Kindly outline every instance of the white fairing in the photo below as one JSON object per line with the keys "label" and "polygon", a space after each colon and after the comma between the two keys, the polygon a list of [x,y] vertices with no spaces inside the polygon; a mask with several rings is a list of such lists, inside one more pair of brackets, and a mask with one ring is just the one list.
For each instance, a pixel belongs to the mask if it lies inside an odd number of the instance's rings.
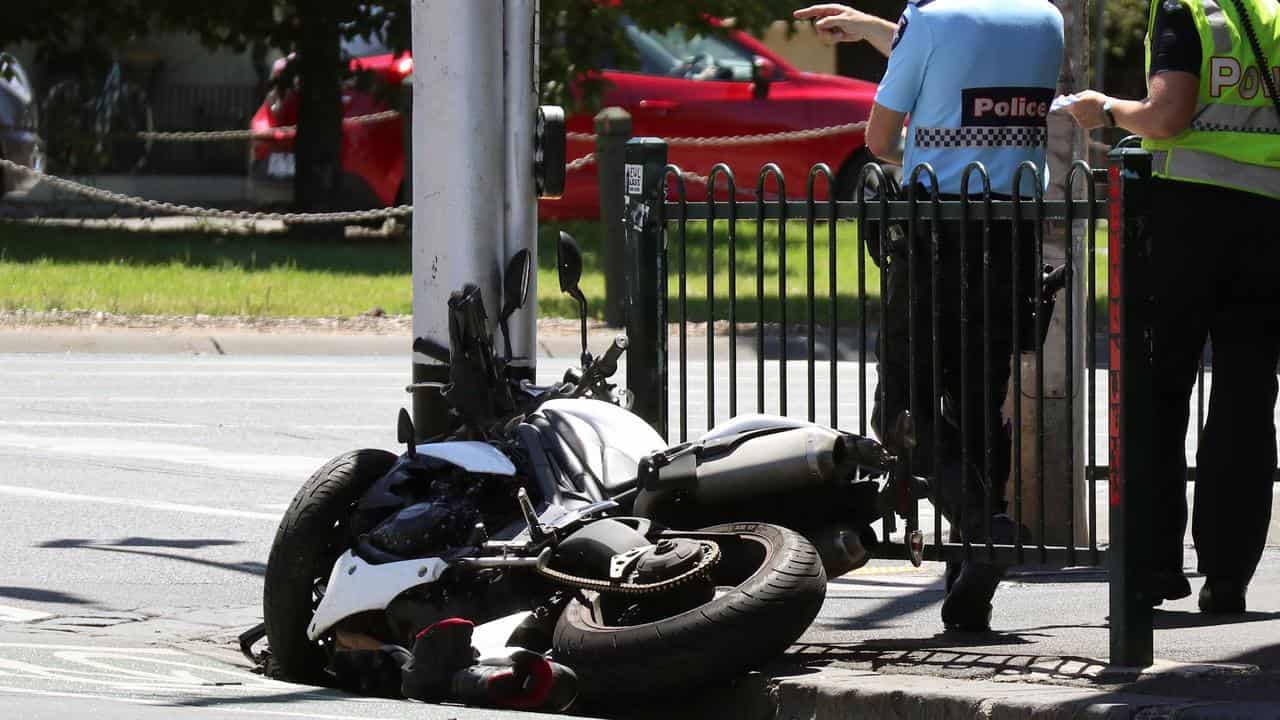
{"label": "white fairing", "polygon": [[816,424],[781,416],[760,414],[747,414],[738,416],[719,424],[702,436],[700,440],[711,440],[736,435],[747,432],[772,428],[806,428],[813,427],[833,433],[837,432]]}
{"label": "white fairing", "polygon": [[447,567],[445,562],[437,558],[430,558],[375,565],[369,564],[348,550],[335,563],[323,597],[308,628],[308,637],[314,641],[343,619],[362,612],[385,609],[395,597],[409,589],[436,581]]}
{"label": "white fairing", "polygon": [[517,470],[509,458],[487,443],[475,441],[456,441],[439,443],[421,444],[415,448],[420,455],[439,459],[457,466],[467,471],[482,474],[513,476]]}
{"label": "white fairing", "polygon": [[545,402],[538,411],[555,421],[557,433],[573,435],[585,450],[585,457],[581,458],[589,472],[602,482],[610,484],[633,479],[640,459],[667,448],[667,444],[655,430],[637,415],[616,405],[601,401],[577,399],[559,399]]}

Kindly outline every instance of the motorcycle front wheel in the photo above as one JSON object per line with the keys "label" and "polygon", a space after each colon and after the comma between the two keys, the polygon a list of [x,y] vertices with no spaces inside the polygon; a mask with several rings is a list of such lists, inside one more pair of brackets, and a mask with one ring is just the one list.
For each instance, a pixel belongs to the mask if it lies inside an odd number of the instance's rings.
{"label": "motorcycle front wheel", "polygon": [[716,593],[710,601],[670,617],[634,625],[614,625],[598,615],[596,607],[575,599],[562,612],[554,632],[553,653],[556,660],[573,668],[580,678],[580,693],[584,699],[601,705],[661,693],[680,693],[719,679],[739,675],[780,655],[803,634],[817,614],[825,598],[826,576],[817,550],[800,534],[782,527],[760,523],[735,523],[709,527],[699,532],[726,533],[726,540],[717,540],[723,557],[711,571]]}
{"label": "motorcycle front wheel", "polygon": [[340,455],[316,471],[298,492],[282,518],[271,549],[264,578],[263,612],[270,654],[266,671],[273,679],[312,684],[330,684],[328,676],[324,671],[328,658],[322,646],[307,637],[308,626],[322,596],[334,564],[349,545],[347,526],[355,505],[372,484],[387,473],[396,460],[396,455],[383,450],[362,449]]}

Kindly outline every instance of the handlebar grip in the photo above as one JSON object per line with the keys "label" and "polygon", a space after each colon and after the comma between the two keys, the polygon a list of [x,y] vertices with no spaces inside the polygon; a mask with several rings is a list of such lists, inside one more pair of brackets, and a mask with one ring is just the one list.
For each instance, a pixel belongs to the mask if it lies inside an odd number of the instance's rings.
{"label": "handlebar grip", "polygon": [[412,347],[414,351],[435,359],[443,363],[450,363],[450,351],[442,345],[425,337],[420,337],[413,340]]}
{"label": "handlebar grip", "polygon": [[617,370],[617,365],[619,360],[629,345],[628,338],[624,335],[618,335],[612,342],[602,357],[597,360],[595,366],[599,368],[602,379],[606,379],[614,374]]}

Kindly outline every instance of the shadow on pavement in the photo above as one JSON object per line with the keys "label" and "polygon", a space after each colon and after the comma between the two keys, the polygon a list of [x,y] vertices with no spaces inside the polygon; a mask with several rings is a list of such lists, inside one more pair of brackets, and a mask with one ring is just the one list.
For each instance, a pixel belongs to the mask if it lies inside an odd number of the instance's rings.
{"label": "shadow on pavement", "polygon": [[81,605],[93,604],[91,600],[75,595],[52,590],[7,586],[0,586],[0,597],[39,603],[51,603]]}
{"label": "shadow on pavement", "polygon": [[[189,549],[187,545],[176,545],[158,544],[171,542],[180,543],[185,541],[155,541],[156,544],[143,544],[136,541],[147,540],[143,538],[131,538],[126,540],[135,541],[126,545],[124,541],[102,542],[92,540],[71,538],[47,541],[39,544],[35,547],[54,549],[82,549],[145,556],[179,561],[203,566],[259,576],[265,575],[266,564],[260,561],[224,562],[203,559],[174,553],[145,550],[138,547],[177,547],[183,549]],[[239,541],[213,540],[189,541],[203,544],[190,547],[202,547],[235,544]]]}
{"label": "shadow on pavement", "polygon": [[242,544],[241,541],[222,539],[171,539],[140,537],[130,537],[110,542],[101,542],[85,539],[70,538],[44,542],[39,547],[45,548],[71,548],[92,546],[97,548],[112,547],[151,547],[185,549],[195,549]]}
{"label": "shadow on pavement", "polygon": [[1156,629],[1173,629],[1199,627],[1208,627],[1256,622],[1263,622],[1280,619],[1280,612],[1249,612],[1239,615],[1212,615],[1199,612],[1171,611],[1156,609],[1153,614],[1153,624]]}

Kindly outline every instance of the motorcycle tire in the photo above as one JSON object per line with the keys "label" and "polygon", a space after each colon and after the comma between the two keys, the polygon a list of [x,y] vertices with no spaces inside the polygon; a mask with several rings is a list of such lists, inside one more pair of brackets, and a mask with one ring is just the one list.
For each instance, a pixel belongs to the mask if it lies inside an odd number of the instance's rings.
{"label": "motorcycle tire", "polygon": [[348,545],[346,526],[354,505],[376,480],[386,474],[396,460],[396,455],[383,450],[361,449],[338,456],[316,471],[298,492],[281,520],[269,556],[264,579],[263,612],[270,653],[266,671],[273,679],[310,684],[328,684],[328,675],[324,671],[328,659],[323,647],[307,638],[307,629],[334,564]]}
{"label": "motorcycle tire", "polygon": [[703,532],[732,533],[745,540],[736,548],[721,542],[722,558],[711,572],[718,589],[714,600],[662,620],[635,625],[611,626],[598,621],[581,598],[571,601],[559,618],[553,637],[553,657],[578,673],[582,699],[600,705],[662,693],[670,695],[746,672],[782,654],[809,627],[824,601],[827,581],[818,552],[803,536],[786,528],[760,523],[734,523],[705,528]]}

